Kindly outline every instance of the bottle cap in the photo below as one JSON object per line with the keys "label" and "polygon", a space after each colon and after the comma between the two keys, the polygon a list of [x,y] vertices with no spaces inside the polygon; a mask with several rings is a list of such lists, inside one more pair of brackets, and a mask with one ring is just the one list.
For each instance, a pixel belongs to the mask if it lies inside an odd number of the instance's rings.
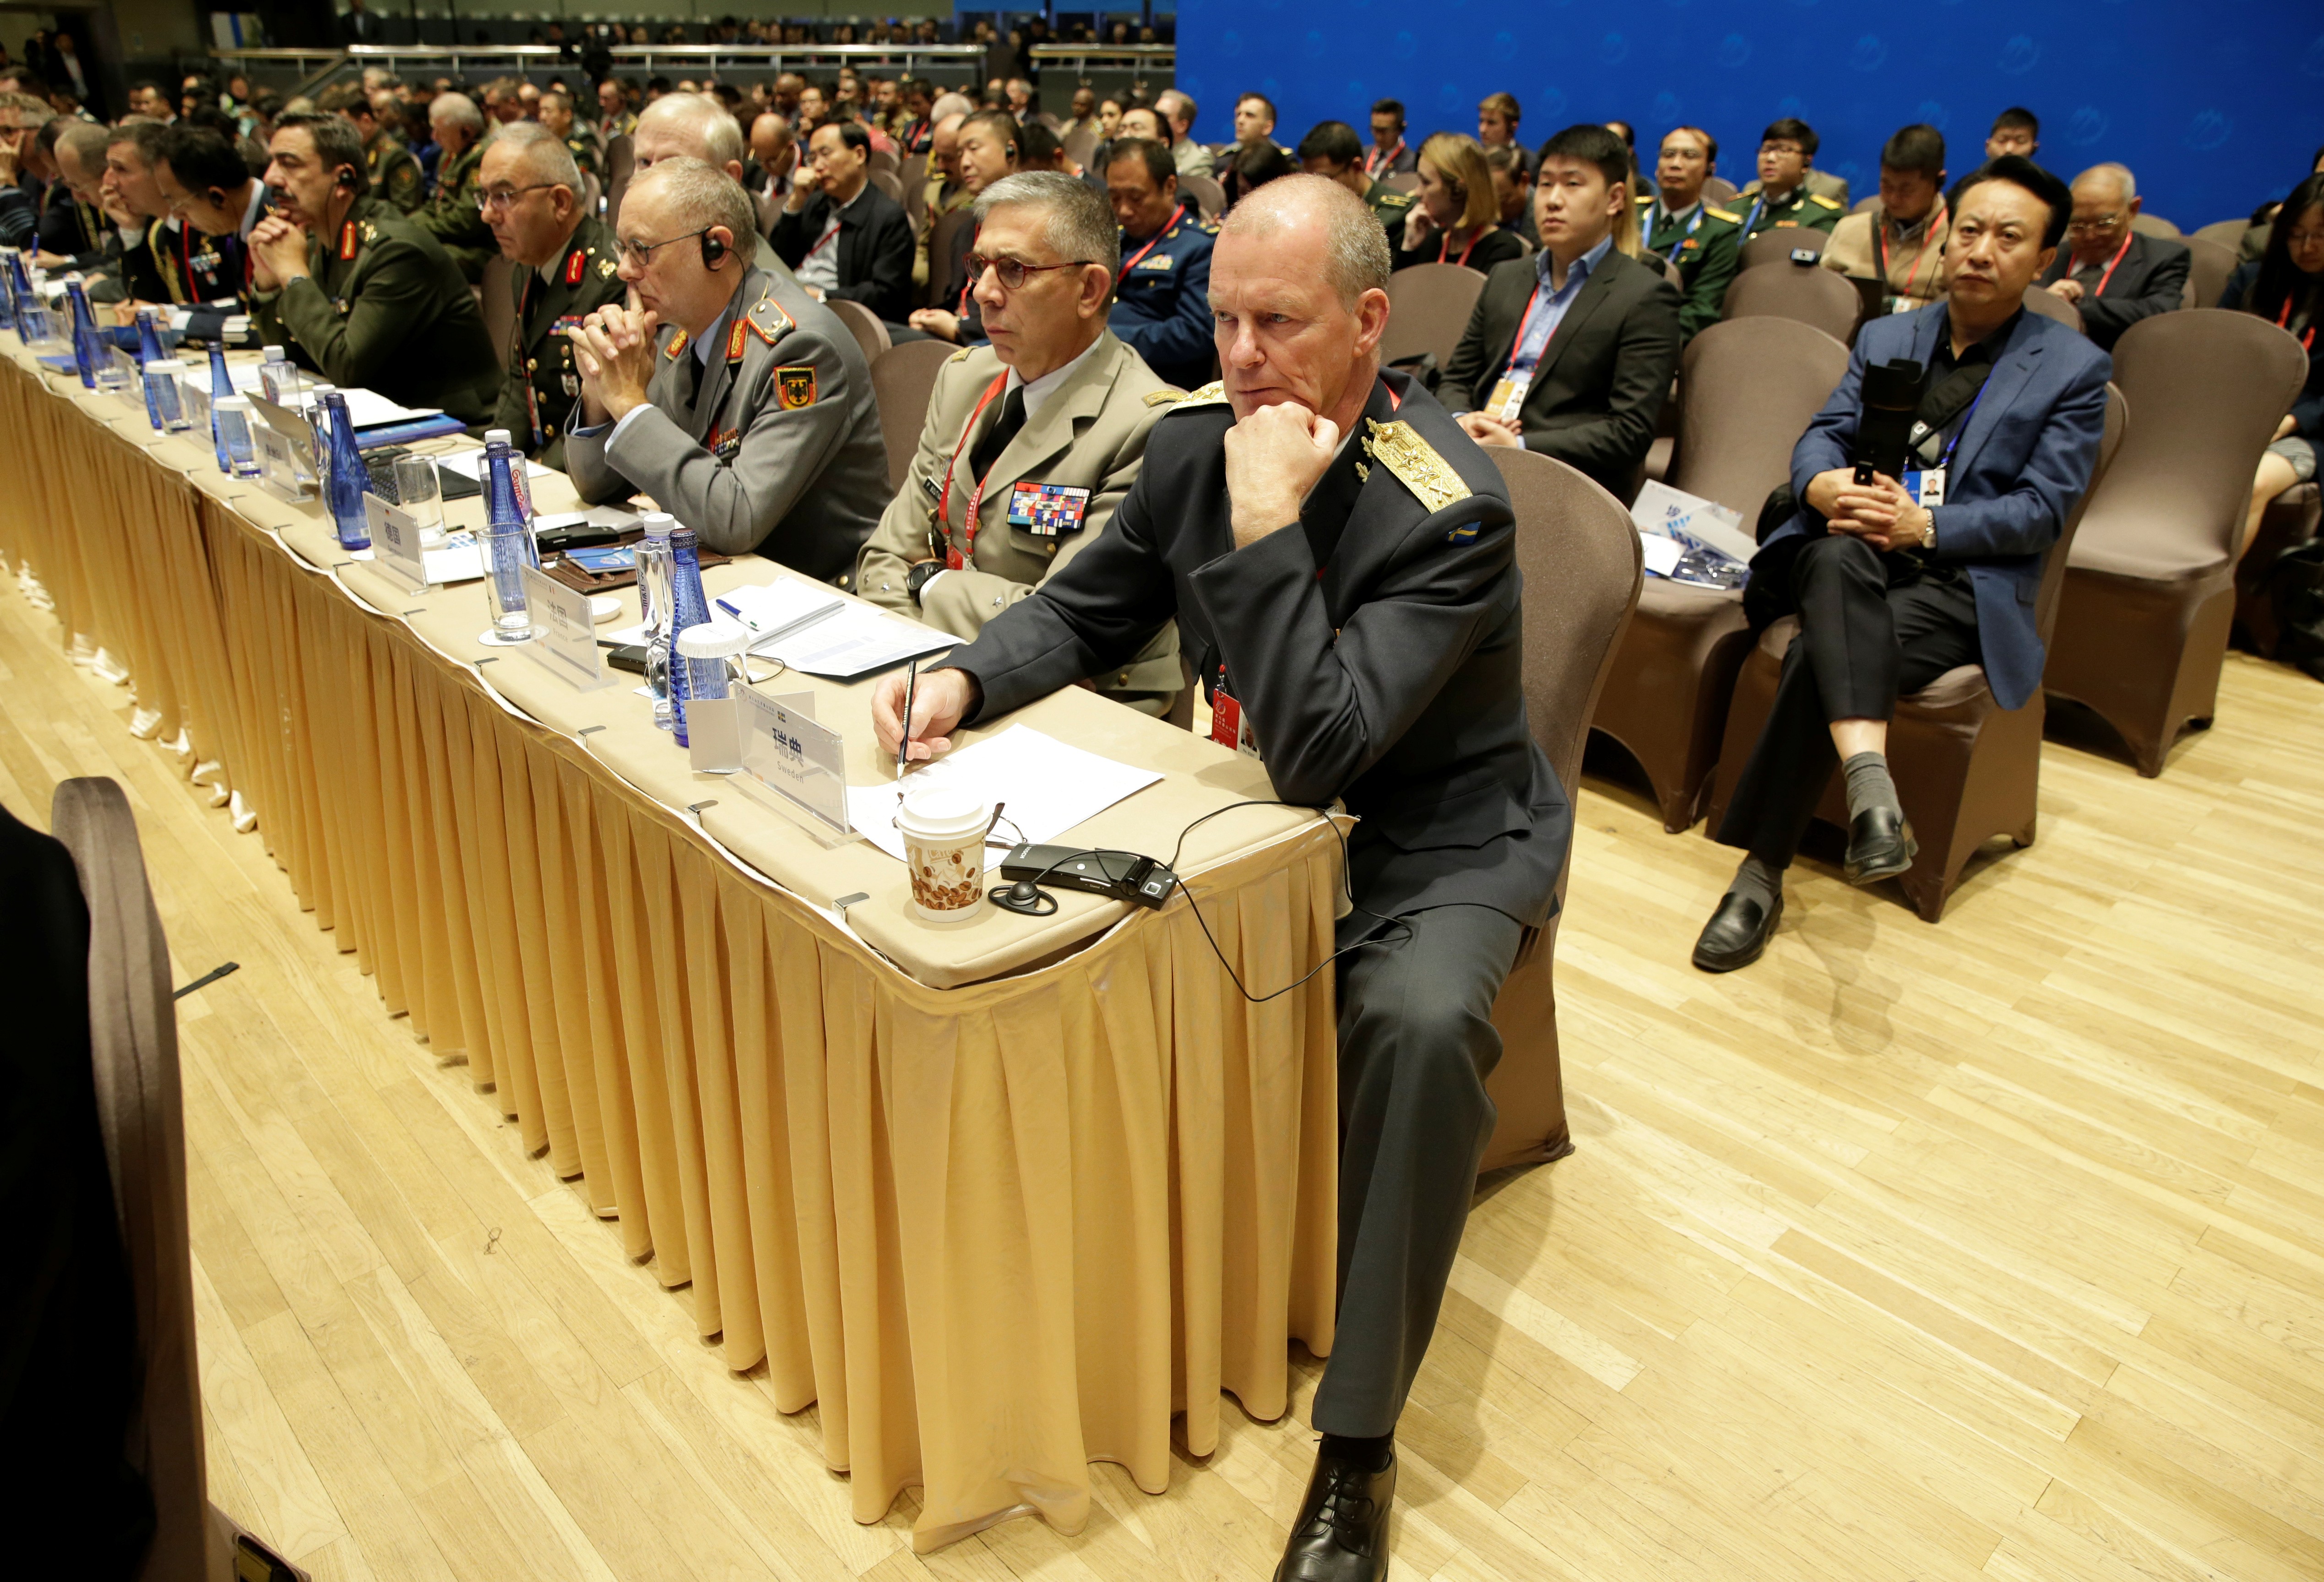
{"label": "bottle cap", "polygon": [[283,347],[278,345],[268,345],[262,347],[262,358],[268,363],[283,361]]}
{"label": "bottle cap", "polygon": [[143,372],[148,374],[173,373],[182,375],[188,372],[187,365],[183,360],[177,358],[165,358],[146,361],[143,365]]}
{"label": "bottle cap", "polygon": [[675,516],[663,512],[646,512],[640,515],[640,526],[648,538],[668,538],[676,527]]}
{"label": "bottle cap", "polygon": [[487,430],[484,436],[484,441],[487,446],[496,442],[504,445],[512,444],[511,431],[504,428],[493,428]]}
{"label": "bottle cap", "polygon": [[69,271],[63,278],[68,287],[85,283],[83,275],[78,271]]}
{"label": "bottle cap", "polygon": [[718,621],[689,626],[676,639],[676,649],[681,657],[691,659],[708,659],[735,657],[746,652],[753,637],[748,629],[736,622]]}
{"label": "bottle cap", "polygon": [[249,399],[245,396],[235,394],[219,398],[211,404],[213,411],[229,411],[248,413],[253,410]]}

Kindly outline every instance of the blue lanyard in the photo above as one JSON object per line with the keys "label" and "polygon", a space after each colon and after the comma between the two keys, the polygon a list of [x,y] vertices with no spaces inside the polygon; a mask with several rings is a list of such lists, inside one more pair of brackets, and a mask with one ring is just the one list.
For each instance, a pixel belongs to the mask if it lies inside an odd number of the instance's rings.
{"label": "blue lanyard", "polygon": [[[1667,257],[1667,261],[1675,264],[1687,238],[1692,236],[1702,223],[1704,216],[1704,200],[1698,199],[1693,216],[1685,228],[1678,243],[1674,244]],[[1665,209],[1665,217],[1669,217],[1667,209]]]}
{"label": "blue lanyard", "polygon": [[1989,372],[1987,381],[1981,385],[1955,432],[1941,454],[1938,464],[1939,469],[1949,469],[1950,462],[1984,395],[1990,387],[1993,373]]}
{"label": "blue lanyard", "polygon": [[1766,203],[1765,189],[1756,199],[1752,209],[1744,225],[1743,235],[1748,237],[1751,233],[1760,215],[1765,209]]}

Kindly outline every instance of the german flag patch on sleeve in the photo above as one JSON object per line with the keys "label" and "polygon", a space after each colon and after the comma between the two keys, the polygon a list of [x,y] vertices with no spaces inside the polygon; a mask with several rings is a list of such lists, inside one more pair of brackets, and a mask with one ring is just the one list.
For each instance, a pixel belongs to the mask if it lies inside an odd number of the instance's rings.
{"label": "german flag patch on sleeve", "polygon": [[817,398],[816,372],[812,365],[779,366],[775,372],[775,385],[780,408],[787,410],[805,409],[813,405]]}

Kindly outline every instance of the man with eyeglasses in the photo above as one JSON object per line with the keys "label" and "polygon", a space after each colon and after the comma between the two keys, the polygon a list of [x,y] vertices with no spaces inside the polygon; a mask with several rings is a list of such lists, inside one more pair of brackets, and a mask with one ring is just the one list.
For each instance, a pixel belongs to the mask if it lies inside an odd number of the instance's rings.
{"label": "man with eyeglasses", "polygon": [[439,242],[369,189],[360,134],[351,123],[335,115],[300,111],[281,116],[272,135],[265,179],[272,211],[251,230],[252,322],[262,344],[281,344],[294,359],[341,388],[367,388],[410,408],[440,408],[466,423],[481,422],[494,408],[502,373],[474,294]]}
{"label": "man with eyeglasses", "polygon": [[2128,326],[2145,317],[2181,308],[2192,260],[2184,243],[2135,232],[2131,223],[2142,207],[2133,172],[2123,164],[2107,162],[2087,169],[2071,182],[2072,218],[2067,229],[2068,244],[2037,282],[2080,310],[2083,331],[2094,344],[2109,352]]}
{"label": "man with eyeglasses", "polygon": [[[167,129],[152,173],[155,185],[179,225],[178,246],[162,248],[156,258],[173,302],[238,310],[251,283],[248,236],[267,213],[266,188],[252,178],[238,151],[219,132],[180,124]],[[198,314],[188,333],[207,336],[219,333],[224,317]]]}
{"label": "man with eyeglasses", "polygon": [[915,240],[900,204],[870,183],[871,138],[862,124],[850,120],[816,125],[808,138],[807,168],[798,172],[773,228],[771,244],[818,301],[838,298],[854,301],[885,321],[901,324],[909,314]]}
{"label": "man with eyeglasses", "polygon": [[737,180],[706,161],[681,156],[660,159],[632,180],[617,221],[619,271],[636,305],[595,308],[567,333],[576,347],[582,394],[565,443],[567,471],[584,499],[604,502],[642,490],[721,554],[760,552],[805,575],[848,586],[857,555],[889,501],[888,462],[866,362],[852,333],[790,277],[756,268],[743,249],[753,234],[753,205]]}
{"label": "man with eyeglasses", "polygon": [[564,142],[546,121],[505,126],[487,145],[481,169],[483,215],[504,256],[519,267],[513,282],[515,328],[505,348],[506,372],[493,427],[506,428],[529,455],[562,471],[565,423],[581,388],[573,345],[566,334],[593,311],[625,300],[613,234],[603,222],[586,213],[580,201],[581,175]]}
{"label": "man with eyeglasses", "polygon": [[[1107,327],[1107,307],[1120,260],[1116,229],[1104,200],[1081,179],[1053,171],[1014,174],[991,186],[975,205],[979,236],[973,288],[991,344],[957,352],[938,373],[910,472],[858,561],[857,588],[863,597],[967,639],[1067,565],[1102,533],[1139,471],[1148,430],[1180,396]],[[1176,626],[1165,621],[1132,658],[1094,678],[1100,692],[1151,714],[1164,713],[1180,688]]]}
{"label": "man with eyeglasses", "polygon": [[[747,148],[740,123],[715,98],[696,92],[669,93],[650,103],[639,116],[632,133],[635,174],[640,174],[664,159],[684,157],[705,161],[742,184],[745,178]],[[752,265],[781,279],[789,278],[789,267],[782,262],[767,236],[752,229]]]}
{"label": "man with eyeglasses", "polygon": [[1738,245],[1766,230],[1807,228],[1831,233],[1847,210],[1844,183],[1838,198],[1821,193],[1811,179],[1820,140],[1812,127],[1797,118],[1784,116],[1765,128],[1757,161],[1757,178],[1738,193],[1732,206],[1745,216]]}

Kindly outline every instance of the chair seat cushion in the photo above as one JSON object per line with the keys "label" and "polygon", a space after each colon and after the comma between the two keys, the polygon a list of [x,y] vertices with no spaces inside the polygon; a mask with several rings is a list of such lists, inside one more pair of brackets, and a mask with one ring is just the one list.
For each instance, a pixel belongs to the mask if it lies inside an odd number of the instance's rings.
{"label": "chair seat cushion", "polygon": [[2135,580],[2163,583],[2191,582],[2216,575],[2230,565],[2223,547],[2196,545],[2157,538],[2104,538],[2086,533],[2077,535],[2069,556],[2069,569]]}
{"label": "chair seat cushion", "polygon": [[[1984,667],[1978,663],[1953,667],[1920,691],[1900,698],[1899,705],[1924,714],[1940,716],[1963,711],[1980,712],[1994,706]],[[1771,624],[1761,635],[1757,648],[1767,660],[1779,666],[1800,626],[1797,616],[1787,616]]]}
{"label": "chair seat cushion", "polygon": [[1635,617],[1665,624],[1691,626],[1742,619],[1742,596],[1739,591],[1707,589],[1673,581],[1665,577],[1648,575],[1643,579]]}

